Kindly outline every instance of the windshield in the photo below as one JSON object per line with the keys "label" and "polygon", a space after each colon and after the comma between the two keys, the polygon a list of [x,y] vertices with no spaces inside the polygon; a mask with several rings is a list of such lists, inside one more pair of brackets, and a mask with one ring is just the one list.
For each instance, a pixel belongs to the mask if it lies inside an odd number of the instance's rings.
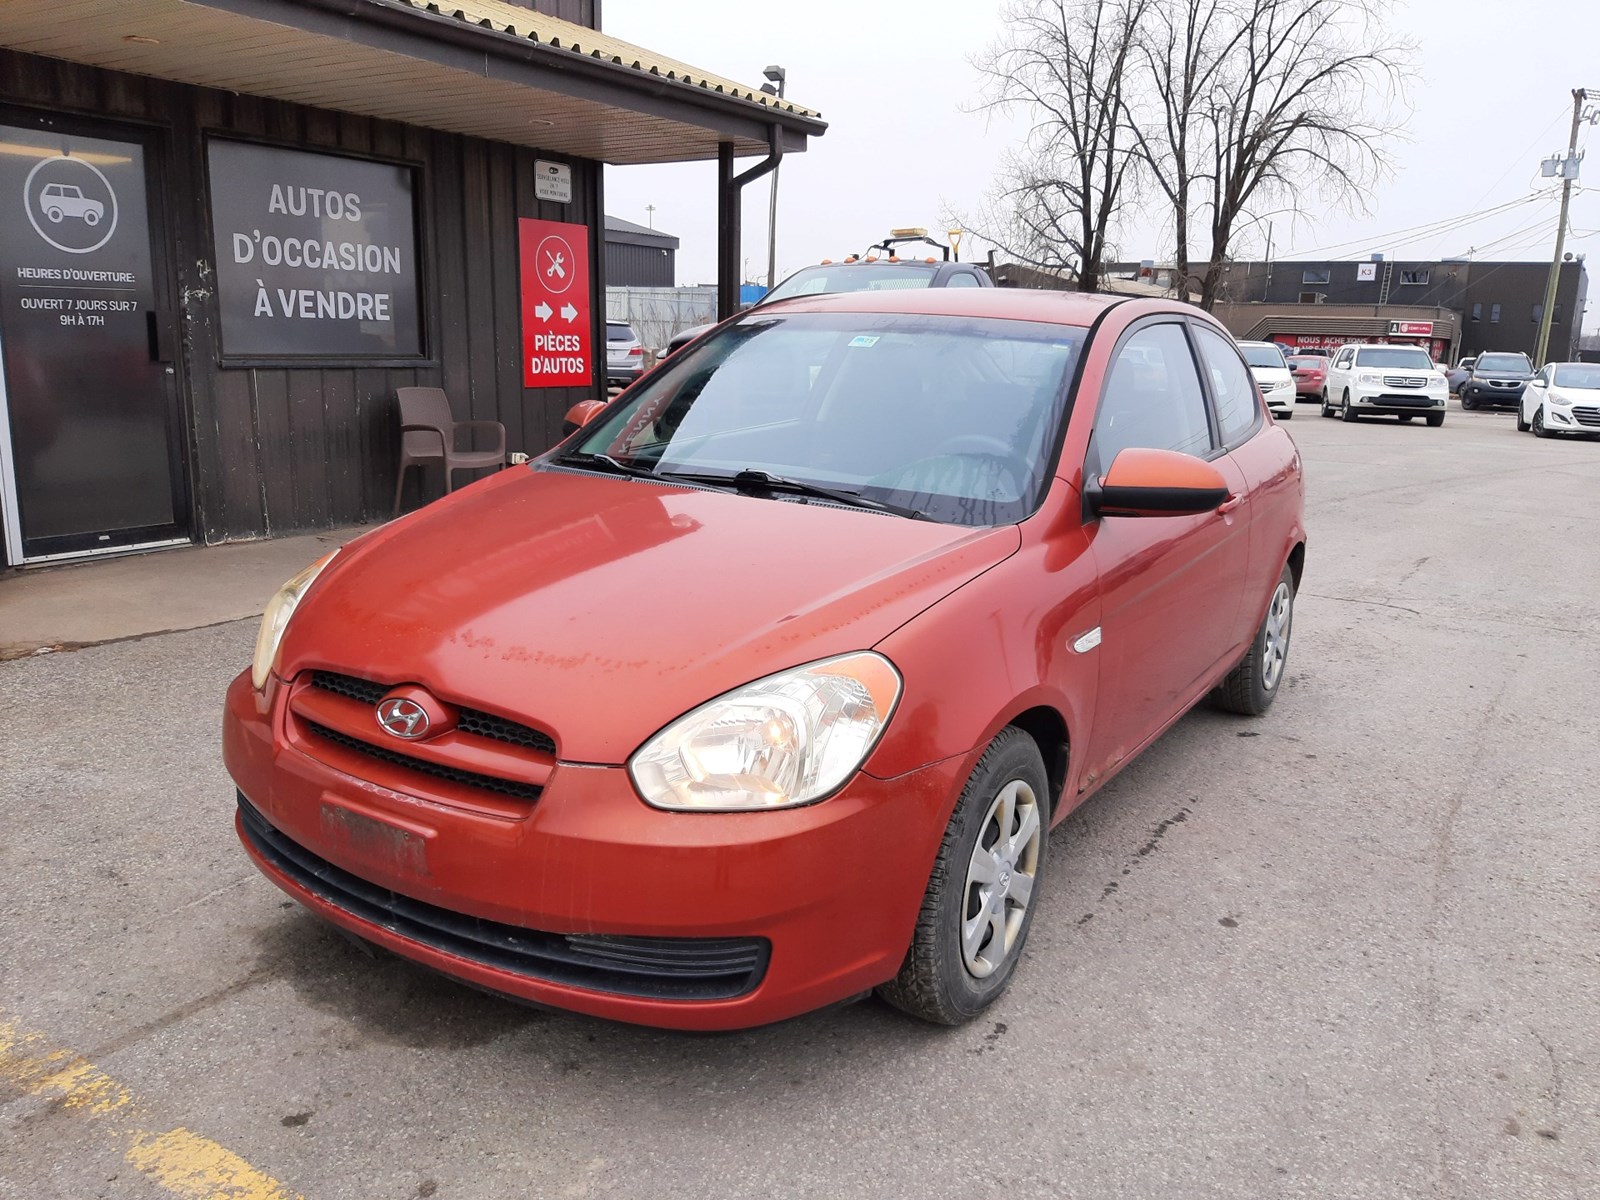
{"label": "windshield", "polygon": [[1492,353],[1479,356],[1475,364],[1475,370],[1487,372],[1519,372],[1532,373],[1531,361],[1523,354],[1501,353]]}
{"label": "windshield", "polygon": [[804,268],[779,284],[763,299],[763,303],[800,296],[865,291],[916,289],[930,287],[937,269],[934,265],[905,263],[896,264],[881,262],[876,263],[842,264]]}
{"label": "windshield", "polygon": [[1242,344],[1240,348],[1249,367],[1285,369],[1286,364],[1280,349],[1275,346]]}
{"label": "windshield", "polygon": [[623,324],[607,324],[607,342],[629,342],[637,340],[636,336],[630,326]]}
{"label": "windshield", "polygon": [[1356,364],[1362,367],[1393,368],[1433,370],[1433,363],[1429,355],[1421,349],[1406,347],[1363,347],[1357,351]]}
{"label": "windshield", "polygon": [[1081,328],[1015,321],[897,314],[821,313],[776,314],[760,309],[687,350],[567,449],[566,455],[605,455],[614,463],[592,460],[596,468],[621,466],[662,476],[687,473],[715,486],[745,471],[818,486],[948,523],[979,526],[1019,522],[1037,507],[1049,477],[1065,412],[1064,388],[1086,334]]}
{"label": "windshield", "polygon": [[1554,368],[1552,380],[1553,386],[1578,389],[1600,389],[1600,365],[1580,364],[1564,364]]}

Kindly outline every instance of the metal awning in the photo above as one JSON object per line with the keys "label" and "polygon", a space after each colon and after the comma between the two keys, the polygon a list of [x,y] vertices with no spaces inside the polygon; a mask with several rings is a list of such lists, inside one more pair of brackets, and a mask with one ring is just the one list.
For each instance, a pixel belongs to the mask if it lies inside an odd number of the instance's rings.
{"label": "metal awning", "polygon": [[386,119],[618,164],[714,159],[730,145],[736,156],[796,151],[827,128],[818,113],[593,31],[497,0],[32,0],[0,2],[0,47],[121,71]]}

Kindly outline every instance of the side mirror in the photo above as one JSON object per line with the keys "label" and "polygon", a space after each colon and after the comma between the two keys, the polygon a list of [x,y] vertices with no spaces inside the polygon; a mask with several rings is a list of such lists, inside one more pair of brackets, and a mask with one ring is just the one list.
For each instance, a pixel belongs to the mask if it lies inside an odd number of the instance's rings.
{"label": "side mirror", "polygon": [[1096,486],[1090,486],[1088,499],[1091,509],[1096,515],[1142,517],[1196,514],[1216,509],[1230,498],[1230,489],[1223,475],[1213,465],[1193,456],[1175,451],[1130,447],[1119,452]]}
{"label": "side mirror", "polygon": [[591,422],[607,406],[605,402],[594,400],[586,400],[575,405],[566,412],[564,420],[565,433],[569,434]]}
{"label": "side mirror", "polygon": [[1539,387],[1542,388],[1547,386],[1547,381],[1541,378],[1536,378],[1529,380],[1529,386]]}

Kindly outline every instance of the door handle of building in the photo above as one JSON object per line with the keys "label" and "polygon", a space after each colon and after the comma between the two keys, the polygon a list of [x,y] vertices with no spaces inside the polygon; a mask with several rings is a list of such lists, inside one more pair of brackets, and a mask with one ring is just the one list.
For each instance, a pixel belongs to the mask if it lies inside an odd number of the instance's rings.
{"label": "door handle of building", "polygon": [[1233,493],[1219,505],[1216,511],[1220,514],[1226,514],[1231,512],[1238,508],[1244,501],[1244,497],[1243,493]]}
{"label": "door handle of building", "polygon": [[172,356],[167,345],[167,338],[163,336],[165,327],[164,314],[152,309],[146,311],[147,336],[150,357],[150,361],[158,363],[166,363],[171,361]]}

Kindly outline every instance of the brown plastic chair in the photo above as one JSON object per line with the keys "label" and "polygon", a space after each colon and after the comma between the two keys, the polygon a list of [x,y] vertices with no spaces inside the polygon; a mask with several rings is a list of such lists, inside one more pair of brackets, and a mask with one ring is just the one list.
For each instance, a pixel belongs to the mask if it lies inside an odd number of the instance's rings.
{"label": "brown plastic chair", "polygon": [[[432,387],[403,387],[396,390],[402,424],[402,441],[394,511],[396,518],[400,513],[405,473],[409,467],[434,462],[443,463],[446,494],[452,491],[452,475],[455,470],[505,466],[506,457],[506,429],[500,422],[483,420],[455,421],[445,391]],[[497,438],[496,449],[488,451],[457,450],[456,432],[474,428],[493,429]]]}

